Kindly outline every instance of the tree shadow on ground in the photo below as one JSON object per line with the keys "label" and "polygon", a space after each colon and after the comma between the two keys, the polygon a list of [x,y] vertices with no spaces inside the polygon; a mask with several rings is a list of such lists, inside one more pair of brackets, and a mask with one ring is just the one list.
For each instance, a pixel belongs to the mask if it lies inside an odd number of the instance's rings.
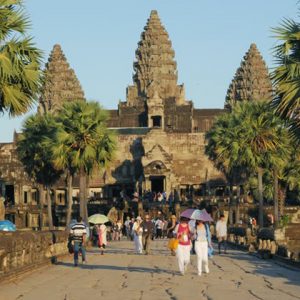
{"label": "tree shadow on ground", "polygon": [[[296,285],[300,286],[300,270],[292,269],[287,266],[283,266],[282,264],[277,264],[275,260],[269,259],[267,260],[260,258],[254,254],[249,254],[249,253],[236,250],[229,248],[228,254],[215,255],[214,262],[222,267],[218,260],[218,257],[228,258],[232,264],[240,268],[244,272],[248,274],[258,275],[262,275],[267,284],[267,278],[264,277],[283,278],[287,280],[284,283],[292,285]],[[249,263],[249,265],[240,265],[238,261],[243,261]]]}
{"label": "tree shadow on ground", "polygon": [[163,273],[170,274],[176,274],[177,272],[169,270],[157,268],[156,267],[152,268],[135,266],[124,267],[115,265],[102,265],[90,264],[92,265],[86,264],[80,264],[76,267],[74,267],[74,264],[69,262],[57,262],[56,265],[60,266],[76,268],[88,270],[107,270],[122,271],[127,272],[148,273],[155,273],[159,274]]}

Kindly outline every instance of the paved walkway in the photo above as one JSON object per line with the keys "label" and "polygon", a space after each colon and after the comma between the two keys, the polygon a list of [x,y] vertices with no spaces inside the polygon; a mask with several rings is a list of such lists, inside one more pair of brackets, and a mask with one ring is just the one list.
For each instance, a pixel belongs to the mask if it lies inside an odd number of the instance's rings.
{"label": "paved walkway", "polygon": [[193,254],[191,264],[185,276],[179,275],[176,258],[170,255],[166,248],[166,241],[153,241],[153,254],[148,256],[133,254],[133,243],[127,241],[111,242],[104,257],[100,255],[98,249],[94,248],[88,254],[88,264],[73,268],[72,257],[68,257],[56,265],[44,267],[15,281],[0,284],[0,300],[75,300],[104,299],[140,299],[144,300],[149,299],[153,300],[164,299],[178,300],[193,299],[233,300],[262,299],[279,300],[300,299],[300,272],[287,269],[276,264],[270,260],[262,260],[237,250],[230,250],[227,255],[216,255],[210,262],[210,273],[198,276],[196,270],[196,258]]}

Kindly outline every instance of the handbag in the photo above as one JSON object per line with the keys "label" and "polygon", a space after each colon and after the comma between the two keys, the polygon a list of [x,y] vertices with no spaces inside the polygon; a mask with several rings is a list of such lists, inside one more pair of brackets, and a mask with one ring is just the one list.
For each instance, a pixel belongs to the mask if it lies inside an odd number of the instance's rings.
{"label": "handbag", "polygon": [[74,247],[71,240],[69,240],[67,246],[69,253],[72,254],[74,253]]}
{"label": "handbag", "polygon": [[174,251],[175,250],[178,248],[179,240],[176,238],[171,238],[168,243],[168,247],[169,249]]}

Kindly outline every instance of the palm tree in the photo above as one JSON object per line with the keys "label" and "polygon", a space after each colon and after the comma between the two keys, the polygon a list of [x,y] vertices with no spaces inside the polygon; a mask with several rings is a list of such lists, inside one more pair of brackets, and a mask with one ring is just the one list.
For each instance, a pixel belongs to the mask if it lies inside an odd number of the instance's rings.
{"label": "palm tree", "polygon": [[[68,168],[69,176],[71,180],[71,175],[77,172],[80,178],[80,213],[83,218],[87,222],[87,178],[92,172],[95,167],[104,168],[112,160],[115,144],[113,132],[108,130],[106,126],[107,114],[97,102],[85,102],[81,100],[70,102],[65,102],[58,115],[58,121],[60,125],[56,138],[53,151],[56,164]],[[69,210],[71,205],[71,195],[69,195]],[[70,210],[67,215],[71,215]]]}
{"label": "palm tree", "polygon": [[41,84],[41,73],[40,68],[41,58],[41,51],[36,48],[33,43],[31,37],[25,35],[30,23],[23,10],[23,0],[0,0],[0,65],[0,112],[6,111],[12,116],[23,114],[31,107],[37,97]]}
{"label": "palm tree", "polygon": [[[47,200],[49,229],[53,230],[52,209],[52,203],[50,193],[51,186],[59,179],[61,172],[55,168],[52,162],[52,154],[49,141],[53,139],[57,129],[57,125],[54,119],[51,115],[45,114],[47,115],[35,115],[28,118],[23,125],[22,132],[17,142],[17,150],[19,158],[23,165],[28,175],[37,183],[47,190]],[[40,212],[41,224],[43,224],[42,218],[44,202],[42,196],[40,196]]]}
{"label": "palm tree", "polygon": [[276,94],[273,103],[275,110],[282,118],[291,122],[291,130],[295,137],[300,138],[300,24],[290,19],[285,19],[279,27],[273,30],[276,35],[276,37],[281,43],[274,47],[274,55],[276,60],[277,66],[271,75],[274,82]]}
{"label": "palm tree", "polygon": [[208,143],[206,148],[206,152],[220,170],[225,170],[228,174],[236,168],[243,170],[247,174],[256,173],[258,178],[259,202],[259,224],[263,227],[263,178],[264,168],[272,166],[279,163],[287,154],[287,145],[288,135],[286,130],[271,110],[268,103],[262,101],[260,102],[246,102],[236,105],[233,109],[232,113],[219,117],[212,128],[207,134]]}

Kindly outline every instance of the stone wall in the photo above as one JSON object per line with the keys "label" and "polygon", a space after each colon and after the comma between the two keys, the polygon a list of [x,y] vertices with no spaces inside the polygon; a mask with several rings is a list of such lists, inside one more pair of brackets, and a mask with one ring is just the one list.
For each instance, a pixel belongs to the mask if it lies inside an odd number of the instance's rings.
{"label": "stone wall", "polygon": [[68,252],[67,243],[68,234],[65,231],[41,232],[27,231],[29,232],[0,232],[0,279],[9,275],[32,269],[39,265],[55,260],[57,256],[66,254]]}

